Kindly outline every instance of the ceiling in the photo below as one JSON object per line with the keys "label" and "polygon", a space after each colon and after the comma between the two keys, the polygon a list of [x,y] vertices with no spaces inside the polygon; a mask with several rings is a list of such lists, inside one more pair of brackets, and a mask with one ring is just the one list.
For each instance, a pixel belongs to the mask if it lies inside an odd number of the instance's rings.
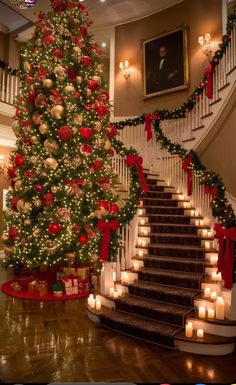
{"label": "ceiling", "polygon": [[7,33],[9,33],[25,26],[29,23],[29,20],[22,15],[19,15],[16,11],[16,10],[4,5],[0,0],[0,24],[2,32]]}

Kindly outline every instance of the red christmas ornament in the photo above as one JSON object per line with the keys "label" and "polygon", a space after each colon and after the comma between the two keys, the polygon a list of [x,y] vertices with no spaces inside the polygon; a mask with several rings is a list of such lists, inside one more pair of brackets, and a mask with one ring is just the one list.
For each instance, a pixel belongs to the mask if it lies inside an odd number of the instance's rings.
{"label": "red christmas ornament", "polygon": [[17,208],[17,204],[20,199],[20,197],[15,196],[14,195],[11,199],[10,203],[12,208],[15,209]]}
{"label": "red christmas ornament", "polygon": [[53,235],[57,235],[61,230],[61,225],[57,223],[52,223],[52,224],[48,226],[48,232]]}
{"label": "red christmas ornament", "polygon": [[75,182],[75,183],[80,186],[84,185],[84,179],[83,178],[79,178],[73,181]]}
{"label": "red christmas ornament", "polygon": [[88,156],[92,154],[93,152],[92,147],[87,144],[83,144],[80,148],[81,155],[82,154],[86,156]]}
{"label": "red christmas ornament", "polygon": [[48,35],[46,36],[45,36],[43,40],[43,44],[45,47],[51,44],[55,41],[55,37],[52,35]]}
{"label": "red christmas ornament", "polygon": [[55,198],[54,194],[53,194],[49,192],[48,192],[44,194],[43,197],[43,204],[46,206],[53,206],[55,199]]}
{"label": "red christmas ornament", "polygon": [[9,167],[7,173],[8,171],[8,175],[9,179],[12,179],[16,177],[17,175],[17,169],[13,167]]}
{"label": "red christmas ornament", "polygon": [[119,209],[118,205],[113,203],[112,205],[111,203],[110,214],[118,214],[119,210]]}
{"label": "red christmas ornament", "polygon": [[17,154],[19,155],[16,155],[14,159],[14,163],[16,167],[20,168],[24,165],[25,161],[25,159],[23,155],[21,154]]}
{"label": "red christmas ornament", "polygon": [[93,64],[93,61],[91,57],[89,56],[84,55],[82,58],[81,63],[83,65],[87,67],[91,68]]}
{"label": "red christmas ornament", "polygon": [[89,140],[92,138],[93,134],[93,130],[91,128],[87,127],[83,127],[79,129],[80,133],[80,134],[84,139]]}
{"label": "red christmas ornament", "polygon": [[81,227],[80,225],[76,225],[74,226],[73,226],[72,230],[74,231],[72,232],[78,233],[76,234],[80,233]]}
{"label": "red christmas ornament", "polygon": [[19,229],[17,227],[13,226],[11,227],[10,227],[8,231],[9,237],[9,238],[11,241],[15,241],[17,238],[19,233]]}
{"label": "red christmas ornament", "polygon": [[29,91],[28,95],[28,99],[31,104],[34,104],[35,100],[37,96],[37,95],[36,91],[32,90],[30,91]]}
{"label": "red christmas ornament", "polygon": [[110,183],[110,179],[106,177],[98,179],[95,181],[100,184],[109,183]]}
{"label": "red christmas ornament", "polygon": [[75,93],[74,91],[73,98],[79,98],[81,95],[81,93],[77,91]]}
{"label": "red christmas ornament", "polygon": [[113,157],[115,153],[114,149],[112,148],[111,148],[108,153],[109,155]]}
{"label": "red christmas ornament", "polygon": [[26,146],[31,146],[31,142],[29,138],[27,137],[26,136],[23,140],[23,144]]}
{"label": "red christmas ornament", "polygon": [[109,139],[113,139],[117,134],[117,130],[116,127],[111,125],[112,126],[108,126],[106,130],[107,130],[107,134],[109,138]]}
{"label": "red christmas ornament", "polygon": [[33,119],[32,117],[34,123],[37,125],[39,125],[41,122],[41,116],[42,115],[37,114],[33,115]]}
{"label": "red christmas ornament", "polygon": [[55,49],[52,53],[53,56],[58,59],[61,59],[63,54],[62,55],[62,51],[58,49]]}
{"label": "red christmas ornament", "polygon": [[103,161],[99,160],[95,160],[94,162],[93,160],[92,167],[95,171],[101,170],[99,169],[102,169],[103,165]]}
{"label": "red christmas ornament", "polygon": [[40,192],[43,190],[43,186],[39,184],[36,184],[34,187],[35,192],[39,193]]}
{"label": "red christmas ornament", "polygon": [[36,174],[35,173],[34,171],[30,170],[28,172],[27,170],[24,174],[25,177],[30,178],[34,178]]}
{"label": "red christmas ornament", "polygon": [[89,80],[88,83],[88,85],[87,85],[90,90],[93,91],[98,90],[100,86],[99,83],[95,80]]}
{"label": "red christmas ornament", "polygon": [[97,115],[101,117],[107,114],[109,114],[109,110],[102,105],[98,105],[96,108],[96,113],[99,114]]}
{"label": "red christmas ornament", "polygon": [[66,4],[66,9],[69,11],[73,10],[76,6],[76,4],[72,3],[70,3],[70,2]]}
{"label": "red christmas ornament", "polygon": [[80,33],[83,37],[84,39],[87,35],[87,29],[84,27],[80,27],[79,31]]}
{"label": "red christmas ornament", "polygon": [[99,101],[106,102],[110,101],[109,100],[109,93],[105,91],[103,91],[101,95],[99,97]]}
{"label": "red christmas ornament", "polygon": [[17,183],[13,180],[11,180],[10,185],[13,189],[15,187],[15,183]]}
{"label": "red christmas ornament", "polygon": [[17,118],[20,118],[21,113],[22,115],[22,110],[18,108],[16,108],[15,115]]}
{"label": "red christmas ornament", "polygon": [[110,211],[110,203],[107,201],[103,200],[97,203],[97,208],[98,210],[102,208],[108,212]]}
{"label": "red christmas ornament", "polygon": [[85,245],[88,243],[88,236],[86,235],[81,235],[79,238],[79,240],[80,244]]}
{"label": "red christmas ornament", "polygon": [[31,76],[27,76],[25,79],[25,84],[29,85],[30,87],[34,82],[34,78]]}
{"label": "red christmas ornament", "polygon": [[64,125],[66,126],[61,126],[57,131],[58,137],[63,141],[68,141],[72,139],[73,135],[73,129],[72,131],[71,127]]}
{"label": "red christmas ornament", "polygon": [[77,70],[77,69],[73,67],[69,67],[71,68],[68,68],[67,73],[68,71],[68,77],[69,81],[74,82],[76,82]]}

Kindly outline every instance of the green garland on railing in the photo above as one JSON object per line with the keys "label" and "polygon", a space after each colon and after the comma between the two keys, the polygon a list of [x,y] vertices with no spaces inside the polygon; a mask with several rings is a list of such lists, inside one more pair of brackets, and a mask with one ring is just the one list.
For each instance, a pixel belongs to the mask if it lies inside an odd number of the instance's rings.
{"label": "green garland on railing", "polygon": [[209,187],[215,188],[217,193],[211,203],[212,214],[214,218],[217,218],[219,223],[223,226],[228,228],[236,225],[236,218],[234,212],[225,195],[225,186],[222,180],[219,175],[212,171],[208,171],[206,167],[202,164],[196,152],[192,149],[188,154],[188,151],[180,146],[178,143],[172,143],[164,134],[160,126],[160,121],[158,118],[153,124],[156,137],[157,141],[161,144],[161,147],[166,149],[173,155],[178,155],[182,160],[186,159],[190,153],[192,157],[192,168],[194,173],[197,177],[202,185]]}
{"label": "green garland on railing", "polygon": [[[207,84],[207,75],[204,74],[202,80],[198,86],[194,90],[187,100],[183,105],[178,108],[171,110],[165,109],[152,111],[158,113],[159,120],[170,120],[174,119],[185,118],[188,113],[193,109],[198,102],[203,91]],[[236,15],[231,15],[228,19],[227,26],[226,30],[228,30],[226,34],[222,36],[222,42],[219,46],[219,49],[215,52],[213,57],[211,61],[214,67],[218,64],[220,59],[222,58],[231,39],[231,34],[234,24],[236,21]],[[112,123],[119,129],[122,129],[126,126],[136,126],[140,124],[144,123],[145,117],[144,113],[141,115],[133,119],[128,119],[121,121]]]}
{"label": "green garland on railing", "polygon": [[0,59],[0,68],[1,68],[6,71],[10,74],[15,76],[19,74],[20,70],[18,69],[14,69],[8,66],[8,65],[4,60]]}

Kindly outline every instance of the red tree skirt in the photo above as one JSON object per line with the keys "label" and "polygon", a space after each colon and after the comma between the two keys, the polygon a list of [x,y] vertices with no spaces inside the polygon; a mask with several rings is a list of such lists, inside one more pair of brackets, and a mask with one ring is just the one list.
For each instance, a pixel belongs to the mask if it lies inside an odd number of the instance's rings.
{"label": "red tree skirt", "polygon": [[54,301],[67,300],[78,299],[87,297],[90,293],[84,293],[69,295],[64,294],[60,297],[57,297],[52,294],[54,293],[48,293],[47,295],[43,296],[35,295],[26,291],[22,291],[16,292],[12,290],[11,285],[13,282],[17,282],[17,280],[12,280],[3,284],[1,287],[2,292],[10,296],[22,299],[32,300],[45,301]]}

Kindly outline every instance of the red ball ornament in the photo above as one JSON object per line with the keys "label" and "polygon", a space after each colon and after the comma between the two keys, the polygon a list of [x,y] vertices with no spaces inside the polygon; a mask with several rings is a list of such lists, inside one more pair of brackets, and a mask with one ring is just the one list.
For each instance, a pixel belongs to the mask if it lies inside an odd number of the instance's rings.
{"label": "red ball ornament", "polygon": [[111,203],[110,214],[118,214],[119,210],[119,209],[118,205],[113,203],[112,205]]}
{"label": "red ball ornament", "polygon": [[23,140],[23,144],[26,146],[30,146],[31,144],[31,142],[29,138],[27,137],[26,136]]}
{"label": "red ball ornament", "polygon": [[53,235],[57,235],[61,230],[61,225],[57,223],[54,223],[48,226],[48,232]]}
{"label": "red ball ornament", "polygon": [[39,184],[36,184],[34,187],[35,192],[39,193],[40,192],[43,190],[43,186]]}
{"label": "red ball ornament", "polygon": [[30,92],[29,90],[28,97],[28,101],[32,104],[34,104],[35,100],[37,96],[37,95],[36,91],[32,90]]}
{"label": "red ball ornament", "polygon": [[34,82],[34,78],[31,76],[27,76],[25,79],[25,84],[29,86],[31,86]]}
{"label": "red ball ornament", "polygon": [[9,238],[11,241],[15,241],[17,238],[19,233],[19,229],[17,227],[13,226],[11,227],[10,227],[8,231],[9,237]]}
{"label": "red ball ornament", "polygon": [[33,115],[33,119],[32,117],[34,123],[37,125],[39,125],[41,122],[41,116],[42,115],[37,114]]}
{"label": "red ball ornament", "polygon": [[61,59],[63,55],[62,51],[58,49],[55,49],[52,53],[53,56],[58,59]]}
{"label": "red ball ornament", "polygon": [[88,83],[87,87],[92,91],[98,90],[100,86],[98,82],[95,80],[89,80]]}
{"label": "red ball ornament", "polygon": [[109,101],[109,93],[105,91],[103,92],[102,93],[99,98],[100,101],[107,102]]}
{"label": "red ball ornament", "polygon": [[88,243],[88,236],[86,235],[81,235],[79,238],[79,240],[80,244],[85,245]]}
{"label": "red ball ornament", "polygon": [[93,152],[92,147],[87,144],[83,144],[80,148],[81,155],[82,154],[86,156],[88,156],[92,154]]}
{"label": "red ball ornament", "polygon": [[87,29],[84,27],[80,27],[79,31],[80,33],[83,37],[84,39],[87,35]]}
{"label": "red ball ornament", "polygon": [[93,130],[91,128],[87,127],[83,127],[79,129],[80,133],[80,134],[84,139],[89,140],[92,138],[93,134]]}
{"label": "red ball ornament", "polygon": [[109,110],[102,105],[98,105],[96,108],[96,113],[99,114],[97,115],[101,117],[107,114],[109,114]]}
{"label": "red ball ornament", "polygon": [[52,206],[53,206],[55,199],[55,198],[54,194],[53,194],[49,192],[48,192],[44,194],[43,197],[43,203],[44,205],[49,207]]}
{"label": "red ball ornament", "polygon": [[11,199],[10,204],[13,209],[16,209],[17,207],[17,205],[18,201],[22,198],[15,196],[14,195]]}
{"label": "red ball ornament", "polygon": [[71,127],[64,125],[66,126],[61,126],[57,131],[58,137],[63,141],[68,141],[72,139],[73,135],[73,131]]}
{"label": "red ball ornament", "polygon": [[21,154],[17,154],[19,155],[16,155],[14,159],[14,163],[16,167],[21,168],[25,163],[25,159],[23,155]]}
{"label": "red ball ornament", "polygon": [[20,118],[21,113],[22,115],[22,110],[18,108],[16,108],[15,115],[17,118]]}
{"label": "red ball ornament", "polygon": [[107,134],[109,138],[109,139],[113,139],[117,134],[117,130],[116,127],[111,125],[112,126],[108,126],[106,130],[107,130]]}
{"label": "red ball ornament", "polygon": [[13,167],[9,167],[7,173],[8,171],[8,175],[9,179],[12,179],[16,177],[17,175],[17,169]]}
{"label": "red ball ornament", "polygon": [[91,57],[89,56],[84,55],[82,58],[81,63],[83,65],[90,68],[92,67],[93,61]]}
{"label": "red ball ornament", "polygon": [[103,200],[97,203],[97,209],[101,209],[102,208],[108,212],[110,211],[110,203],[107,201]]}
{"label": "red ball ornament", "polygon": [[94,162],[93,160],[92,167],[95,171],[97,171],[103,168],[103,161],[99,160],[95,160]]}
{"label": "red ball ornament", "polygon": [[51,44],[55,41],[55,37],[52,35],[48,35],[46,36],[45,36],[43,40],[43,44],[45,47]]}
{"label": "red ball ornament", "polygon": [[30,178],[34,178],[36,174],[35,173],[34,171],[30,170],[28,172],[27,170],[24,174],[25,177]]}
{"label": "red ball ornament", "polygon": [[10,185],[12,188],[15,188],[15,183],[17,183],[13,180],[11,180]]}

